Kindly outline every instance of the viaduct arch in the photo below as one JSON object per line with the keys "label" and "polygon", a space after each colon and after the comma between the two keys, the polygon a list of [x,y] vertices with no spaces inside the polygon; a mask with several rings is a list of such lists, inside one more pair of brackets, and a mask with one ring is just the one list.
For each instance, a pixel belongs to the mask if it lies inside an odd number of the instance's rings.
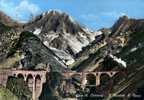
{"label": "viaduct arch", "polygon": [[23,77],[25,82],[27,82],[28,86],[32,93],[32,100],[37,100],[40,95],[41,91],[42,91],[42,87],[43,83],[47,82],[46,81],[46,78],[45,78],[47,71],[45,70],[35,70],[37,71],[33,70],[35,71],[31,70],[20,70],[12,69],[11,74],[11,76],[20,77],[20,76]]}

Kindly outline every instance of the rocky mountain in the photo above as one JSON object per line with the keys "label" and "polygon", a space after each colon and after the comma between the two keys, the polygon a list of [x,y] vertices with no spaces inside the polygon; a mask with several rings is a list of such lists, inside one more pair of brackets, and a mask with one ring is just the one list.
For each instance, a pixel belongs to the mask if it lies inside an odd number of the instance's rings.
{"label": "rocky mountain", "polygon": [[[86,55],[78,55],[80,56],[73,65],[72,68],[73,70],[82,71],[102,71],[107,70],[105,71],[112,70],[118,70],[120,73],[113,78],[114,84],[112,90],[110,90],[112,94],[116,94],[125,93],[123,94],[134,93],[139,94],[142,96],[139,98],[127,98],[126,100],[136,99],[141,100],[143,99],[143,93],[142,89],[144,88],[143,81],[144,80],[142,76],[144,75],[143,72],[144,71],[143,62],[143,53],[144,31],[144,20],[142,19],[131,19],[125,16],[119,18],[117,22],[110,28],[111,32],[108,36],[106,34],[105,37],[100,39],[101,41],[97,43],[94,43],[92,46],[88,47],[90,46],[85,47],[88,55],[85,59],[81,59]],[[101,83],[104,84],[99,87],[104,87],[97,91],[97,92],[101,93],[104,89],[109,87],[109,85],[105,85],[109,83],[109,81],[107,82]],[[109,96],[104,99],[108,99],[108,100],[112,98],[113,97]],[[103,45],[99,48],[93,45]],[[102,79],[105,80],[107,79],[106,76],[103,76]],[[90,52],[93,48],[95,52]],[[109,90],[110,89],[106,90],[109,91]]]}
{"label": "rocky mountain", "polygon": [[101,32],[91,32],[87,29],[79,25],[79,23],[77,22],[70,16],[65,13],[63,13],[56,11],[49,11],[33,18],[28,24],[24,25],[24,29],[32,32],[40,38],[43,43],[53,51],[57,54],[56,55],[60,57],[63,61],[65,63],[68,65],[73,63],[74,61],[75,54],[76,54],[82,50],[82,47],[84,47],[90,43],[94,40],[96,35],[101,34]]}
{"label": "rocky mountain", "polygon": [[22,23],[20,23],[16,21],[15,21],[8,16],[4,13],[1,11],[0,12],[0,23],[2,23],[7,26],[12,27],[17,27],[17,28],[22,26]]}
{"label": "rocky mountain", "polygon": [[[91,32],[87,29],[83,27],[74,20],[69,16],[67,14],[56,11],[49,11],[35,17],[29,22],[23,25],[18,23],[18,25],[13,24],[14,21],[2,13],[0,16],[0,68],[11,68],[13,67],[25,69],[38,70],[49,67],[46,65],[50,65],[53,71],[58,71],[59,73],[48,75],[46,77],[52,80],[47,80],[43,87],[42,93],[39,99],[42,100],[46,100],[49,98],[53,98],[53,100],[63,100],[64,92],[61,87],[62,84],[60,80],[64,77],[61,76],[61,71],[71,70],[79,72],[84,71],[103,71],[116,70],[120,72],[115,76],[111,79],[114,81],[113,88],[110,89],[110,79],[106,76],[101,77],[102,81],[100,86],[95,88],[87,87],[88,92],[84,89],[83,91],[78,85],[80,79],[75,77],[71,81],[67,80],[73,87],[72,89],[67,89],[67,91],[76,93],[80,91],[81,94],[85,94],[89,96],[96,93],[100,94],[104,90],[113,94],[125,93],[126,94],[131,93],[135,93],[143,95],[144,83],[143,72],[144,74],[144,62],[143,58],[144,54],[144,19],[133,19],[126,16],[120,17],[116,23],[112,27],[108,29],[104,28],[99,30],[96,32]],[[88,83],[92,83],[88,81],[96,82],[94,77],[87,78]],[[26,97],[30,98],[29,92],[21,93]],[[101,99],[105,99],[109,100],[113,97],[107,96]],[[16,79],[11,81],[15,83]],[[16,97],[18,95],[16,91],[15,93]],[[126,100],[131,100],[131,98],[127,98]],[[17,89],[15,85],[14,90]],[[9,87],[10,90],[13,87]],[[81,99],[87,99],[86,97]],[[23,83],[22,81],[19,82]],[[8,83],[11,84],[11,82]]]}

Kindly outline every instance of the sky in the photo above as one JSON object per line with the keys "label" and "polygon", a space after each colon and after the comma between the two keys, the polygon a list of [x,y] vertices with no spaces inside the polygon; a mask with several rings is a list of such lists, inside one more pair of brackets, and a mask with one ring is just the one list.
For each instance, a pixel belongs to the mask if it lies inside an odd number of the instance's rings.
{"label": "sky", "polygon": [[16,20],[23,22],[25,22],[29,21],[32,16],[35,16],[47,11],[52,10],[57,10],[62,12],[66,12],[68,15],[73,16],[71,17],[82,25],[90,29],[91,30],[97,30],[103,28],[107,28],[111,27],[120,16],[122,16],[126,15],[131,18],[135,18],[139,19],[140,18],[144,18],[144,12],[143,14],[144,6],[144,0],[0,0],[0,10],[7,14],[9,16]]}

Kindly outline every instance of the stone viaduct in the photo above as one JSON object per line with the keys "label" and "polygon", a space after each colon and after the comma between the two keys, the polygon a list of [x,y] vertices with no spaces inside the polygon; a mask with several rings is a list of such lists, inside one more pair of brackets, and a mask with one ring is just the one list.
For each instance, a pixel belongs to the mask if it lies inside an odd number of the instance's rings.
{"label": "stone viaduct", "polygon": [[[32,92],[32,100],[38,100],[39,95],[40,96],[42,89],[43,83],[47,82],[46,81],[46,73],[48,73],[48,71],[46,70],[30,70],[14,69],[2,69],[4,70],[0,70],[0,85],[6,86],[7,80],[9,76],[14,76],[19,78],[23,78],[27,83],[29,88]],[[86,82],[87,78],[86,78],[88,74],[91,74],[95,76],[96,84],[96,86],[99,86],[100,84],[100,78],[102,74],[105,74],[109,76],[110,78],[114,76],[117,72],[118,71],[113,71],[97,72],[77,72],[71,71],[73,72],[65,72],[61,74],[66,78],[70,78],[76,75],[80,76],[81,81],[81,85],[86,85]]]}
{"label": "stone viaduct", "polygon": [[101,75],[108,75],[110,78],[114,76],[117,72],[118,71],[103,71],[101,72],[71,72],[63,73],[63,74],[66,78],[70,78],[71,77],[76,76],[80,77],[81,81],[81,85],[86,85],[86,83],[85,83],[87,79],[87,75],[91,75],[95,77],[95,82],[96,80],[95,84],[96,82],[95,86],[99,86],[100,84],[100,79],[101,81],[100,77],[101,79]]}
{"label": "stone viaduct", "polygon": [[32,93],[32,100],[37,100],[41,93],[42,89],[43,82],[44,84],[46,81],[46,76],[45,78],[47,71],[45,70],[28,70],[12,69],[3,69],[5,70],[0,70],[0,84],[4,86],[6,86],[7,80],[9,76],[14,76],[19,78],[23,78],[26,83],[27,81],[28,86]]}

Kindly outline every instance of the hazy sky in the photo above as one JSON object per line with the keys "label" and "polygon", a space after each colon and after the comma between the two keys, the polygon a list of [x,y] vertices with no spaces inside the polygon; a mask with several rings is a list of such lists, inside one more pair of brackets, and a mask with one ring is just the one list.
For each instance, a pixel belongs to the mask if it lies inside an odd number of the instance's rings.
{"label": "hazy sky", "polygon": [[37,15],[43,12],[47,11],[51,9],[60,10],[60,11],[68,13],[70,15],[82,25],[88,27],[89,29],[96,30],[105,27],[111,27],[113,24],[119,17],[120,16],[126,15],[133,18],[144,18],[144,0],[0,0],[0,10],[1,10],[14,19],[25,22],[29,20],[31,15]]}

